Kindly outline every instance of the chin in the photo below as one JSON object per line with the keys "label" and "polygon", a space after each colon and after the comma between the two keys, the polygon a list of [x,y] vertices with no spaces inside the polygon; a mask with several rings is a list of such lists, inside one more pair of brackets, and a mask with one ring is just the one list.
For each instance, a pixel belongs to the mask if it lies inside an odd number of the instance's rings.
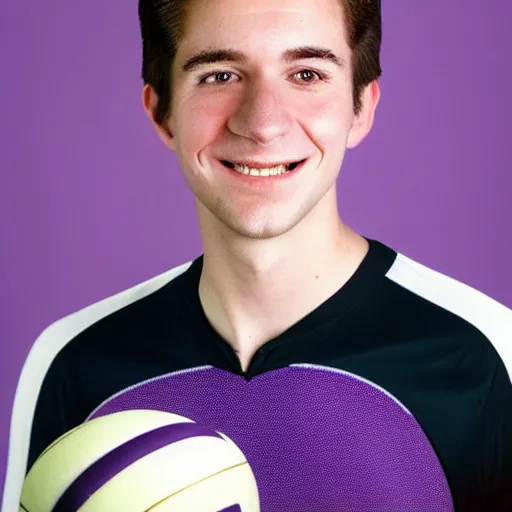
{"label": "chin", "polygon": [[224,231],[230,232],[234,235],[245,238],[262,240],[275,238],[288,232],[297,226],[307,215],[309,210],[306,205],[296,201],[285,204],[256,204],[252,202],[227,201],[218,197],[214,198],[208,197],[209,201],[202,201],[196,196],[198,207],[199,220],[204,230],[213,234],[218,233],[219,235]]}
{"label": "chin", "polygon": [[242,237],[259,240],[271,239],[284,234],[297,225],[300,219],[285,218],[282,214],[278,215],[275,214],[271,216],[254,216],[251,218],[244,218],[229,216],[218,219],[233,232]]}
{"label": "chin", "polygon": [[269,240],[277,237],[285,233],[290,230],[286,228],[280,229],[266,226],[266,227],[258,229],[249,228],[246,226],[230,226],[231,230],[241,237],[249,239],[258,240]]}

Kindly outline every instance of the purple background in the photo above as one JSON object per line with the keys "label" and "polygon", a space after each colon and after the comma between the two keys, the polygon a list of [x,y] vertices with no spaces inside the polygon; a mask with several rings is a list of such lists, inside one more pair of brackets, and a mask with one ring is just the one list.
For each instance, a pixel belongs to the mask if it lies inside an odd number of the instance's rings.
{"label": "purple background", "polygon": [[[4,476],[11,408],[19,373],[32,344],[44,328],[61,317],[136,284],[198,255],[201,249],[193,202],[179,171],[176,158],[162,145],[142,110],[140,70],[141,51],[136,0],[91,0],[83,2],[29,0],[4,3],[0,13],[1,112],[0,175],[0,330],[1,350],[0,483]],[[364,235],[378,239],[422,263],[462,281],[512,308],[512,289],[508,263],[512,260],[512,173],[510,166],[512,103],[509,89],[512,46],[512,3],[508,0],[430,0],[426,2],[395,0],[384,2],[384,24],[382,96],[373,131],[365,142],[346,157],[339,185],[341,214],[345,222]]]}

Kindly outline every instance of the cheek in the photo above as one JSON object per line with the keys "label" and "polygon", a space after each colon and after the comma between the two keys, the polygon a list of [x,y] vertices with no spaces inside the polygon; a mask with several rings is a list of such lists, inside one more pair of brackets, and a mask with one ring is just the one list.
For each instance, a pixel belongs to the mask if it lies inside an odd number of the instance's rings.
{"label": "cheek", "polygon": [[222,94],[205,93],[189,100],[182,110],[185,119],[198,119],[202,121],[206,118],[216,119],[225,116],[226,110],[230,108],[230,104],[235,102]]}
{"label": "cheek", "polygon": [[208,101],[207,100],[184,103],[177,114],[175,123],[179,128],[179,144],[181,151],[185,154],[189,154],[194,153],[208,145],[216,139],[226,122],[226,108],[212,100]]}
{"label": "cheek", "polygon": [[304,128],[308,131],[310,135],[320,146],[324,147],[333,143],[339,146],[340,141],[345,141],[351,126],[353,117],[352,106],[352,100],[333,96],[329,98],[324,97],[315,102],[314,98],[306,104],[302,106],[300,112]]}

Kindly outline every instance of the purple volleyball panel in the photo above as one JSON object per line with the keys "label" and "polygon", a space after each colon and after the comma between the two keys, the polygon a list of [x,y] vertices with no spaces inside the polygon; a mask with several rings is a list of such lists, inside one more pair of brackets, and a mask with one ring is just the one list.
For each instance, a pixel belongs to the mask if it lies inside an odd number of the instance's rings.
{"label": "purple volleyball panel", "polygon": [[211,430],[224,433],[232,439],[244,453],[255,475],[260,495],[261,512],[324,512],[328,511],[381,512],[453,512],[453,505],[450,490],[443,470],[435,452],[418,422],[395,398],[378,386],[354,375],[324,367],[297,365],[259,375],[249,381],[241,376],[215,368],[205,368],[171,374],[156,378],[117,394],[96,410],[92,417],[130,409],[155,409],[182,415]]}
{"label": "purple volleyball panel", "polygon": [[194,423],[177,423],[160,427],[140,435],[122,444],[105,455],[91,465],[75,480],[71,484],[62,495],[53,508],[51,512],[67,512],[79,510],[82,505],[97,491],[119,473],[132,464],[151,453],[171,444],[193,437],[204,436],[222,438],[219,434],[208,429],[201,425]]}

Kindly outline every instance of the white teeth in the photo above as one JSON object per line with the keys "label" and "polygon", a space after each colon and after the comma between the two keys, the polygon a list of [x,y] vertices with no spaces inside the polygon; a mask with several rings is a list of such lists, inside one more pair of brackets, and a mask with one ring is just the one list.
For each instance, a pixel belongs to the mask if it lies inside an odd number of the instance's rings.
{"label": "white teeth", "polygon": [[234,164],[234,170],[242,174],[248,174],[252,176],[260,176],[265,177],[272,176],[281,175],[288,172],[286,165],[280,165],[272,168],[268,168],[258,169],[250,168],[245,165]]}

